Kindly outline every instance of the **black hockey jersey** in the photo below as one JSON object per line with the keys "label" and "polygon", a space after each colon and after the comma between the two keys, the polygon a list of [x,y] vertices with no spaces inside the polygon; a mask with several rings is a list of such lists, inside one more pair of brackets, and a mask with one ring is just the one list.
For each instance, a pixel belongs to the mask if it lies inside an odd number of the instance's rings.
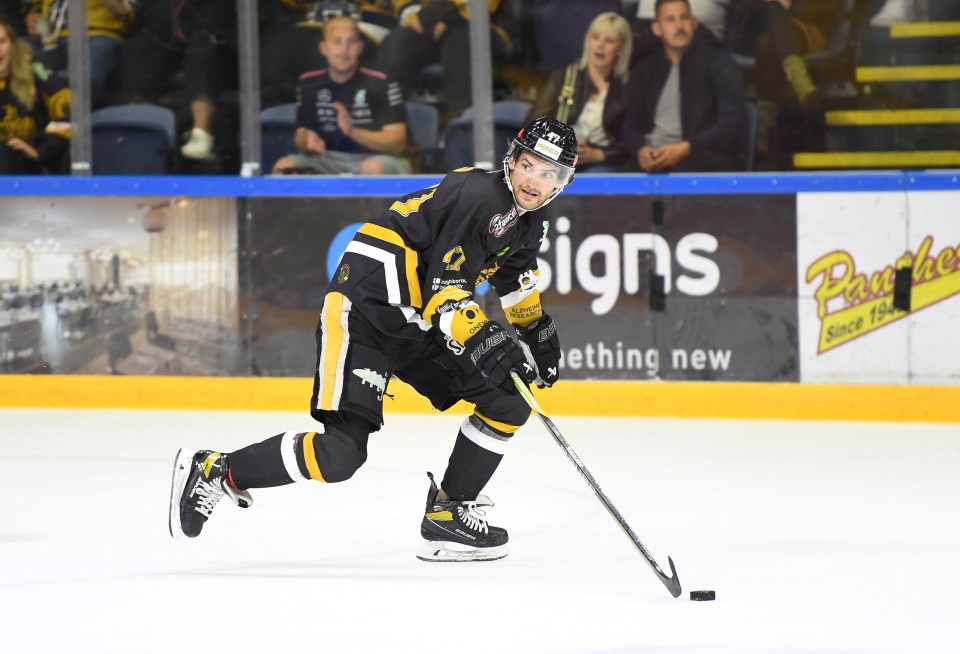
{"label": "black hockey jersey", "polygon": [[466,168],[449,173],[438,185],[406,195],[394,202],[386,212],[362,226],[344,254],[329,290],[341,292],[383,333],[417,339],[433,326],[462,344],[488,320],[473,298],[476,286],[488,279],[499,297],[509,322],[525,326],[541,315],[540,297],[536,287],[539,273],[536,257],[549,225],[533,212],[519,213],[501,171],[490,172]]}

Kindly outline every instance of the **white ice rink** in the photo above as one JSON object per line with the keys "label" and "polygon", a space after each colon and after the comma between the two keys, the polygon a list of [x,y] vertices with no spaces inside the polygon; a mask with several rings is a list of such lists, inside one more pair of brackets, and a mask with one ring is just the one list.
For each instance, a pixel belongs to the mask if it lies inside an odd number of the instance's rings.
{"label": "white ice rink", "polygon": [[[166,511],[172,461],[179,445],[230,450],[286,430],[315,428],[306,415],[262,413],[47,410],[1,410],[0,431],[0,653],[89,653],[472,652],[627,653],[960,653],[960,425],[556,418],[555,422],[634,530],[664,568],[672,555],[685,592],[673,600],[535,417],[521,430],[487,491],[498,503],[488,516],[510,531],[512,554],[496,563],[429,564],[414,558],[429,470],[441,475],[462,415],[388,416],[387,428],[372,437],[368,462],[352,481],[337,486],[314,483],[254,491],[255,506],[244,511],[223,500],[199,539],[172,540],[167,532]],[[716,589],[715,602],[691,602],[688,593],[697,589]]]}

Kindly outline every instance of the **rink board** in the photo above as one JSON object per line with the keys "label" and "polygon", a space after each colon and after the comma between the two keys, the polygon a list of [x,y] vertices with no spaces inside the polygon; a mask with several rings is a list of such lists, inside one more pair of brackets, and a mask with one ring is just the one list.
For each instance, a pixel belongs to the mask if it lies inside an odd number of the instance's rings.
{"label": "rink board", "polygon": [[[954,386],[906,386],[676,382],[567,381],[535,393],[548,414],[600,416],[810,420],[844,420],[896,422],[960,422],[960,391]],[[102,408],[297,411],[307,414],[312,381],[304,378],[212,378],[51,375],[0,375],[0,407],[27,408]],[[430,413],[436,411],[404,383],[392,379],[384,403],[385,413]]]}

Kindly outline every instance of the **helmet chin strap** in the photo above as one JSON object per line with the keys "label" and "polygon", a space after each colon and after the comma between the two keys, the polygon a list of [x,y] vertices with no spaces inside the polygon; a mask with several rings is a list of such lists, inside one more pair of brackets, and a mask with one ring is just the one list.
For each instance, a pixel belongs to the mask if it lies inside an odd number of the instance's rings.
{"label": "helmet chin strap", "polygon": [[525,209],[521,207],[517,196],[517,192],[513,187],[511,180],[511,170],[509,164],[510,157],[512,152],[508,152],[503,161],[503,168],[505,175],[504,179],[514,199],[514,203],[519,213],[530,211],[534,211],[543,208],[562,192],[565,185],[555,188],[551,195],[545,200],[535,209]]}

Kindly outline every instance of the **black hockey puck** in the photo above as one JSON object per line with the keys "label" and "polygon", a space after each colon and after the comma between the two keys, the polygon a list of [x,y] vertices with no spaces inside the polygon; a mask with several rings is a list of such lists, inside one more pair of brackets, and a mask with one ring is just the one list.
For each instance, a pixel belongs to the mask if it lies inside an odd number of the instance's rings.
{"label": "black hockey puck", "polygon": [[715,600],[716,596],[715,591],[711,590],[698,590],[690,592],[690,599],[694,601],[710,601]]}

